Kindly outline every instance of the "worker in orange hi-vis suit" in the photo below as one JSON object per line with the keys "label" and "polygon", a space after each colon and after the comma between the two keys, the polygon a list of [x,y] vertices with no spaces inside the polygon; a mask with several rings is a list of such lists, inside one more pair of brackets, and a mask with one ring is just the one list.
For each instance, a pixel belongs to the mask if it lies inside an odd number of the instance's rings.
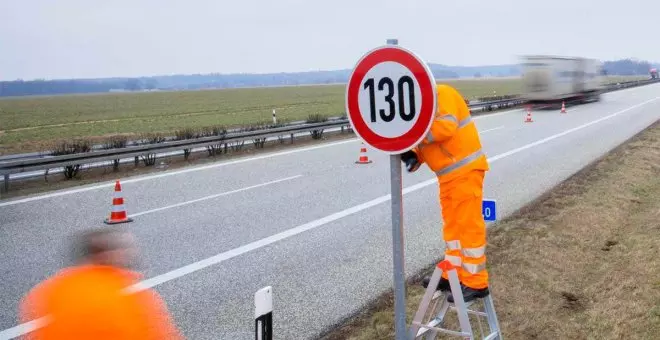
{"label": "worker in orange hi-vis suit", "polygon": [[148,289],[127,293],[123,290],[137,283],[140,275],[129,269],[134,257],[133,238],[127,233],[117,229],[108,228],[87,233],[81,238],[80,247],[83,263],[61,270],[52,277],[34,287],[21,302],[20,311],[21,323],[37,320],[42,326],[27,334],[23,339],[45,340],[78,339],[108,340],[133,339],[184,339],[173,324],[165,304],[156,292]]}
{"label": "worker in orange hi-vis suit", "polygon": [[[408,172],[415,172],[424,162],[438,177],[440,202],[443,220],[443,237],[446,244],[445,258],[458,267],[457,271],[465,300],[469,301],[489,295],[488,276],[485,265],[486,228],[482,211],[484,173],[489,170],[487,159],[482,150],[480,139],[466,102],[459,92],[447,85],[437,85],[437,99],[438,107],[435,118],[427,135],[422,142],[413,149],[401,155]],[[450,291],[447,273],[444,273],[437,289],[444,291]],[[430,277],[424,279],[424,287],[428,286]],[[454,302],[450,293],[449,301]]]}

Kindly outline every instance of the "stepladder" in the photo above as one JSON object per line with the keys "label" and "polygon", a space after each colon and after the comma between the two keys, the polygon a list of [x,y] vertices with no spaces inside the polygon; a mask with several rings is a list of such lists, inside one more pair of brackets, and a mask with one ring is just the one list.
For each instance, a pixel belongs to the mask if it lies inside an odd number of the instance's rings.
{"label": "stepladder", "polygon": [[[462,294],[461,287],[456,269],[448,260],[444,260],[436,265],[421,302],[409,328],[408,338],[416,340],[428,340],[437,339],[440,334],[448,335],[466,339],[472,339],[503,340],[493,303],[492,294],[489,294],[485,297],[466,302]],[[446,272],[454,302],[450,304],[447,294],[437,289],[443,272]],[[445,328],[448,314],[455,311],[459,326],[453,329]],[[478,327],[472,327],[475,320]],[[481,311],[474,308],[482,306]],[[484,318],[487,328],[483,325]]]}

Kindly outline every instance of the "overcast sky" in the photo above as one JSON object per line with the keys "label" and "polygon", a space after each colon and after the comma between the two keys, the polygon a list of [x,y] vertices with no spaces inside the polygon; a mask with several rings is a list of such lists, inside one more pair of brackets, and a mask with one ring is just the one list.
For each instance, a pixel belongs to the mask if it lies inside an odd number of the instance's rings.
{"label": "overcast sky", "polygon": [[633,57],[660,62],[660,0],[499,0],[495,1],[481,0],[272,0],[0,0],[0,79],[69,78],[158,75],[165,74],[304,71],[350,68],[365,51],[384,43],[389,36],[398,38],[401,45],[411,49],[430,62],[454,65],[469,65],[515,63],[520,54],[541,54],[575,55],[606,59]]}

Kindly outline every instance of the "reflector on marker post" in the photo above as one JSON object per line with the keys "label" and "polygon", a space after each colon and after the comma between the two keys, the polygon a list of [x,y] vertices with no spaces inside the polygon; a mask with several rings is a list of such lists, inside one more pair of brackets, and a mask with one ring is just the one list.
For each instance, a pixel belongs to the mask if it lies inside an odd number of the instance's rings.
{"label": "reflector on marker post", "polygon": [[272,298],[272,288],[270,285],[259,290],[255,294],[255,340],[272,340]]}

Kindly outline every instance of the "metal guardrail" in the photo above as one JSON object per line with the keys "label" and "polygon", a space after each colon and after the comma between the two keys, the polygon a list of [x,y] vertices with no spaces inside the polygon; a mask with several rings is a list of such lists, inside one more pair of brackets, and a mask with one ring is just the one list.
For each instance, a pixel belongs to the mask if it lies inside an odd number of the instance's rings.
{"label": "metal guardrail", "polygon": [[[5,183],[0,188],[4,192],[9,191],[10,174],[88,164],[142,156],[153,154],[160,154],[188,149],[196,149],[216,145],[289,135],[293,141],[294,134],[305,133],[310,133],[314,131],[335,128],[351,127],[348,119],[333,117],[326,122],[318,123],[304,123],[263,130],[258,130],[246,132],[231,132],[222,136],[203,137],[191,139],[166,141],[159,143],[131,146],[116,149],[98,150],[82,153],[48,157],[44,158],[11,159],[6,161],[0,160],[0,173],[3,177]],[[468,104],[472,111],[481,108],[482,111],[490,111],[495,107],[499,108],[516,106],[526,103],[523,99],[517,97],[513,98]],[[608,84],[603,87],[603,92],[609,92],[621,89],[645,85],[658,82],[657,78],[648,80],[630,81],[613,84]]]}
{"label": "metal guardrail", "polygon": [[15,173],[64,166],[111,160],[122,158],[138,156],[160,152],[164,152],[236,142],[253,139],[265,138],[337,127],[348,125],[349,121],[345,119],[328,122],[307,124],[263,130],[227,134],[223,136],[214,136],[172,141],[113,149],[101,150],[75,154],[64,155],[47,158],[20,160],[5,162],[0,162],[0,174]]}
{"label": "metal guardrail", "polygon": [[[20,154],[12,154],[0,156],[0,166],[3,162],[7,162],[22,159],[39,159],[57,157],[52,155],[52,151],[43,151],[41,152],[35,152]],[[504,104],[508,104],[505,106],[513,106],[518,104],[515,98],[480,102],[468,105],[472,108],[499,106]],[[295,121],[284,124],[278,127],[290,127],[304,125],[306,121]],[[134,146],[145,145],[144,141],[135,140],[129,142],[123,149]],[[100,144],[98,145],[93,145],[90,152],[97,150],[109,150],[103,146],[105,145]],[[342,117],[329,117],[327,122],[332,122],[344,120],[346,119]],[[163,141],[166,142],[179,140],[174,136],[166,136]],[[225,132],[230,134],[239,132],[241,129],[230,129]],[[266,131],[266,129],[256,129],[255,131]],[[522,100],[517,101],[522,103]],[[200,140],[198,138],[194,140]]]}

